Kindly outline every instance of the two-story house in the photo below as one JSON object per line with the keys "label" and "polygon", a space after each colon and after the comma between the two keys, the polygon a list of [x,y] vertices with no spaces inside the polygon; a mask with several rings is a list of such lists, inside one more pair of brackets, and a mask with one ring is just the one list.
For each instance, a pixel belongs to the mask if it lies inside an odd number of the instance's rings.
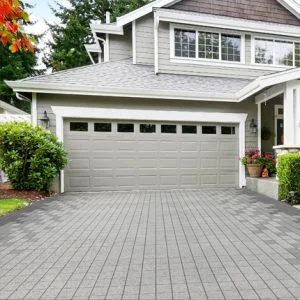
{"label": "two-story house", "polygon": [[246,149],[258,148],[271,153],[275,145],[286,145],[295,146],[300,144],[300,9],[298,0],[156,0],[145,6],[121,17],[111,24],[108,13],[106,25],[94,22],[91,26],[96,41],[95,45],[85,45],[94,65],[8,83],[20,96],[32,96],[32,120],[36,125],[46,112],[50,119],[50,128],[66,146],[69,153],[70,163],[60,177],[60,191],[83,191],[220,187],[241,187],[245,185],[245,170],[238,160]]}

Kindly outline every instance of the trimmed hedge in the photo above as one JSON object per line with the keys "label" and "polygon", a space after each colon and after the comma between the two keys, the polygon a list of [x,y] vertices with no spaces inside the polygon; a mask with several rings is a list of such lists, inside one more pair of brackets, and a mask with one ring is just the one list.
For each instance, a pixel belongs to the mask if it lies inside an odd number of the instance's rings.
{"label": "trimmed hedge", "polygon": [[[286,200],[290,202],[300,203],[300,154],[286,154],[278,156],[278,160],[277,173],[278,174],[280,186],[279,191],[279,196],[281,200]],[[294,196],[291,195],[290,192],[295,192]]]}
{"label": "trimmed hedge", "polygon": [[20,190],[48,190],[53,180],[65,166],[67,163],[67,154],[63,146],[51,132],[40,126],[35,126],[26,122],[11,122],[0,125],[0,165],[14,188]]}

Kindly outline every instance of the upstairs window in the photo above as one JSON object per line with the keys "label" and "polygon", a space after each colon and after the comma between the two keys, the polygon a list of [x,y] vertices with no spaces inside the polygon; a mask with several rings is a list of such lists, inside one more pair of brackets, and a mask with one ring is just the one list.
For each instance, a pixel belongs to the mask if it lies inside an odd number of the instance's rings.
{"label": "upstairs window", "polygon": [[255,50],[255,54],[254,60],[256,64],[274,65],[281,66],[287,66],[294,67],[292,66],[300,67],[300,43],[295,43],[291,41],[284,41],[272,39],[255,38],[254,43]]}
{"label": "upstairs window", "polygon": [[192,58],[196,58],[208,60],[214,60],[236,62],[241,62],[241,36],[237,35],[233,35],[220,33],[191,30],[174,29],[175,57]]}
{"label": "upstairs window", "polygon": [[196,35],[195,31],[182,30],[176,29],[175,32],[175,56],[182,57],[190,57],[195,58],[196,56]]}

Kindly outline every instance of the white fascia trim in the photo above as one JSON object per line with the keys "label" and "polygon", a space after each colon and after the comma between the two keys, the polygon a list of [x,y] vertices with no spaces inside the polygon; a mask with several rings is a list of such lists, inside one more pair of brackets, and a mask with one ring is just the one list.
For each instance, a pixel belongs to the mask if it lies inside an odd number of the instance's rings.
{"label": "white fascia trim", "polygon": [[178,100],[204,101],[227,102],[237,102],[235,96],[226,96],[222,93],[196,93],[192,91],[182,91],[182,92],[170,90],[154,90],[142,89],[122,88],[112,87],[90,86],[71,86],[65,85],[43,84],[36,84],[29,86],[28,82],[7,82],[17,92],[30,92],[41,93],[64,94],[98,96],[124,97],[141,98],[163,99]]}
{"label": "white fascia trim", "polygon": [[154,14],[159,17],[160,21],[175,23],[188,24],[193,25],[227,29],[242,31],[247,32],[254,32],[271,34],[288,36],[299,37],[300,35],[300,26],[287,25],[274,23],[263,22],[247,20],[229,17],[197,13],[198,14],[175,10],[165,9],[157,9]]}
{"label": "white fascia trim", "polygon": [[137,62],[137,49],[136,45],[137,47],[136,40],[136,23],[135,19],[132,23],[132,52],[133,60],[133,64],[136,64]]}
{"label": "white fascia trim", "polygon": [[105,33],[109,34],[120,35],[124,35],[124,31],[123,26],[118,26],[114,23],[108,24],[98,24],[92,23],[91,22],[90,27],[93,33],[94,32]]}
{"label": "white fascia trim", "polygon": [[[172,111],[132,109],[120,109],[98,108],[75,107],[55,106],[50,107],[56,116],[56,134],[59,140],[63,143],[63,131],[64,133],[63,122],[63,118],[80,118],[99,119],[122,120],[137,120],[160,121],[183,122],[203,122],[226,123],[232,123],[239,124],[239,157],[243,157],[245,150],[245,123],[247,118],[247,114],[241,113],[220,113],[198,112],[176,111]],[[244,186],[246,181],[245,176],[245,168],[240,163],[239,172],[239,185],[241,189]],[[62,172],[60,177],[61,179],[61,192],[64,192],[64,172]]]}
{"label": "white fascia trim", "polygon": [[296,68],[298,69],[294,69],[269,75],[259,77],[237,93],[236,95],[238,99],[239,102],[267,87],[287,82],[293,80],[295,80],[300,79],[300,68]]}
{"label": "white fascia trim", "polygon": [[277,0],[277,2],[278,2],[287,9],[291,12],[297,17],[300,19],[300,3],[295,0]]}
{"label": "white fascia trim", "polygon": [[264,92],[261,93],[255,97],[255,102],[256,104],[260,104],[274,98],[275,97],[280,95],[284,93],[286,84],[282,83],[274,86]]}
{"label": "white fascia trim", "polygon": [[182,0],[157,0],[143,6],[142,7],[131,12],[125,15],[118,18],[117,19],[117,25],[119,26],[123,26],[127,24],[132,22],[132,21],[140,18],[152,12],[154,8],[159,8],[165,6],[169,6],[178,2]]}

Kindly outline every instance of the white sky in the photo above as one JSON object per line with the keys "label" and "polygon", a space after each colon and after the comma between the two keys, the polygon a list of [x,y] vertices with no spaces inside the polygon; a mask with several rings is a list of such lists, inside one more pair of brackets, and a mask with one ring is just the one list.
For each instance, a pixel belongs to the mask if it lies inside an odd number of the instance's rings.
{"label": "white sky", "polygon": [[[28,0],[29,3],[34,6],[29,12],[30,18],[35,24],[26,29],[27,32],[35,34],[42,34],[46,33],[44,37],[40,41],[38,48],[43,49],[43,47],[45,52],[50,51],[46,47],[45,43],[51,39],[51,34],[47,30],[48,28],[45,21],[52,23],[56,20],[49,6],[55,6],[55,0]],[[45,68],[41,61],[42,61],[43,51],[39,56],[39,68]],[[67,5],[69,1],[65,0],[59,0],[59,3]]]}

